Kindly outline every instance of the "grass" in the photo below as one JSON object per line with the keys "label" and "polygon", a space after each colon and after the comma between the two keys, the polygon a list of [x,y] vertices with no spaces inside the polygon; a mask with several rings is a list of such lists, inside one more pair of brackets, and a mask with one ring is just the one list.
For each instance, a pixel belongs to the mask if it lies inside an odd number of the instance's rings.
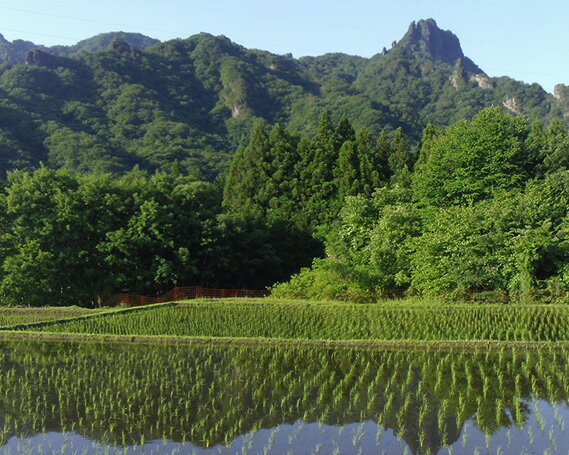
{"label": "grass", "polygon": [[468,344],[485,342],[502,343],[569,342],[569,307],[565,305],[552,305],[442,304],[428,300],[413,304],[405,302],[382,304],[354,304],[301,301],[286,301],[270,299],[211,299],[152,305],[145,307],[75,316],[65,319],[14,325],[9,328],[14,331],[25,331],[28,336],[46,336],[99,337],[98,339],[128,337],[149,341],[153,339],[170,341],[181,338],[234,340],[244,342],[255,340],[295,340],[301,342],[343,342],[378,343],[385,342],[436,343],[455,342]]}
{"label": "grass", "polygon": [[19,324],[23,324],[47,321],[52,320],[58,320],[75,317],[96,314],[106,309],[88,309],[75,306],[70,307],[47,307],[37,308],[15,307],[10,307],[0,308],[0,328],[12,326]]}

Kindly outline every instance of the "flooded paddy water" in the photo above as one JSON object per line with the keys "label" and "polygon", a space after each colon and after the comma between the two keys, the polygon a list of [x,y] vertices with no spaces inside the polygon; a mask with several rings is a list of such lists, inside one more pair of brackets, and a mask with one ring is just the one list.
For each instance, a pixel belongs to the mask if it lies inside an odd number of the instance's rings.
{"label": "flooded paddy water", "polygon": [[569,454],[569,349],[552,347],[540,349],[505,348],[496,351],[434,350],[389,350],[348,348],[160,345],[83,342],[7,341],[0,343],[0,454],[413,454]]}

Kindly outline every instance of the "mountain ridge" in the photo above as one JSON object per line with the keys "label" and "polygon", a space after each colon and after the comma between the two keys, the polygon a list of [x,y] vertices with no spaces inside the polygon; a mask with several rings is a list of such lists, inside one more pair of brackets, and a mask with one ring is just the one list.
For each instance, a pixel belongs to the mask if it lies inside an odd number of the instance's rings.
{"label": "mountain ridge", "polygon": [[441,30],[433,19],[414,21],[404,36],[389,49],[367,58],[338,53],[298,58],[244,47],[226,37],[203,33],[186,38],[155,43],[141,50],[120,37],[90,42],[96,50],[104,42],[114,44],[94,52],[74,50],[72,57],[51,55],[49,49],[37,49],[27,53],[27,65],[3,63],[0,68],[0,173],[17,168],[35,168],[41,162],[85,172],[108,172],[121,173],[135,165],[152,172],[179,163],[184,172],[197,172],[209,180],[226,170],[237,147],[246,144],[253,124],[260,119],[272,124],[279,123],[292,132],[311,135],[315,133],[321,113],[328,112],[335,123],[345,114],[357,130],[365,126],[372,135],[391,134],[400,127],[414,145],[420,141],[422,131],[429,123],[441,127],[473,116],[485,107],[501,105],[514,115],[526,115],[529,121],[549,122],[554,117],[569,118],[569,90],[561,84],[552,96],[537,84],[526,84],[507,77],[489,77],[463,53],[459,40],[452,32]]}
{"label": "mountain ridge", "polygon": [[28,41],[17,39],[11,42],[6,39],[0,32],[0,63],[25,64],[27,53],[31,51],[38,50],[58,56],[70,57],[82,52],[95,52],[108,48],[113,39],[121,39],[127,42],[131,47],[141,50],[161,42],[158,40],[139,33],[131,33],[119,31],[102,33],[80,41],[72,45],[61,45],[47,46]]}

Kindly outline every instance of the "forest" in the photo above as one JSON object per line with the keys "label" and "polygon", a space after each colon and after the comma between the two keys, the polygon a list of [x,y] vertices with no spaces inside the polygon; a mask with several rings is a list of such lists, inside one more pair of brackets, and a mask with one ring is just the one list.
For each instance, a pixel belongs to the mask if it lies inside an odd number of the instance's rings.
{"label": "forest", "polygon": [[560,121],[528,124],[526,117],[513,117],[500,108],[488,108],[473,117],[442,129],[427,125],[418,146],[413,146],[401,129],[374,136],[365,128],[356,131],[345,116],[336,125],[323,113],[316,134],[310,137],[259,121],[253,126],[247,146],[238,148],[227,176],[212,183],[182,174],[174,163],[168,172],[149,173],[136,168],[119,178],[110,174],[89,174],[41,167],[31,173],[24,170],[9,172],[0,196],[1,248],[0,291],[4,304],[53,305],[77,304],[91,305],[96,294],[124,292],[158,295],[177,285],[199,284],[214,287],[264,288],[271,285],[275,296],[363,300],[379,290],[414,290],[419,291],[564,289],[568,283],[569,229],[567,211],[569,204],[569,133]]}

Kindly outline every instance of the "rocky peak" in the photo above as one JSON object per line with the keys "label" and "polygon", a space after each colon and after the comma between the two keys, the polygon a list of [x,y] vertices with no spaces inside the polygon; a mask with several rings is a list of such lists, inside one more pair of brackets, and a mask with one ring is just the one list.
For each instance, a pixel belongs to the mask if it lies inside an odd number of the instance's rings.
{"label": "rocky peak", "polygon": [[559,100],[565,99],[569,93],[569,87],[564,84],[557,84],[554,88],[553,94],[556,99]]}
{"label": "rocky peak", "polygon": [[396,47],[402,47],[414,53],[420,53],[425,54],[432,58],[454,65],[458,60],[461,61],[465,70],[472,73],[480,73],[482,72],[471,60],[464,56],[459,39],[450,31],[445,31],[439,28],[434,18],[411,23],[407,32],[401,40],[396,45]]}
{"label": "rocky peak", "polygon": [[452,63],[464,57],[458,38],[451,31],[444,31],[439,28],[435,20],[431,19],[421,20],[417,23],[413,22],[410,25],[407,33],[404,38],[408,39],[409,45],[414,46],[426,51],[434,57]]}

